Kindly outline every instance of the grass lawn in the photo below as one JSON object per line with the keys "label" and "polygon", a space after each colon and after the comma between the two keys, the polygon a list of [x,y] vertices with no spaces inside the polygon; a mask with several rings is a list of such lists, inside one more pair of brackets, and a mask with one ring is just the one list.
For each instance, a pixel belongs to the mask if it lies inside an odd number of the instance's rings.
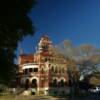
{"label": "grass lawn", "polygon": [[14,100],[15,96],[13,95],[3,95],[5,96],[0,96],[0,100]]}

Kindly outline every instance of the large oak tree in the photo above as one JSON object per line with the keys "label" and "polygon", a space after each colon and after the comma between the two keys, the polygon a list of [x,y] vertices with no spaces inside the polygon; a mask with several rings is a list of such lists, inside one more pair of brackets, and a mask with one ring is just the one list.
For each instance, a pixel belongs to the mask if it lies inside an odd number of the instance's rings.
{"label": "large oak tree", "polygon": [[14,53],[17,47],[19,41],[23,39],[23,37],[24,37],[28,35],[33,35],[34,33],[34,26],[31,21],[28,15],[28,12],[29,14],[32,8],[36,3],[36,1],[34,0],[0,0],[0,81],[4,81],[6,82],[10,81],[10,80],[15,72],[14,71],[14,66],[13,62],[15,55],[15,53]]}

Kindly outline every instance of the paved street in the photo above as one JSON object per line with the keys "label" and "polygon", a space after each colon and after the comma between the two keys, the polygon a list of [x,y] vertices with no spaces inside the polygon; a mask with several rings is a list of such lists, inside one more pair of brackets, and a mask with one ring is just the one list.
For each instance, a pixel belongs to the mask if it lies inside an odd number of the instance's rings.
{"label": "paved street", "polygon": [[100,100],[100,95],[93,95],[85,97],[85,96],[78,98],[68,99],[70,98],[61,98],[49,96],[27,96],[18,95],[18,96],[13,97],[15,98],[0,98],[0,100]]}
{"label": "paved street", "polygon": [[[60,98],[49,96],[17,96],[16,95],[15,100],[67,100],[64,98]],[[69,99],[68,98],[68,100],[69,100]]]}
{"label": "paved street", "polygon": [[[68,98],[61,98],[49,96],[17,96],[16,95],[15,100],[72,100]],[[74,100],[100,100],[100,94],[99,96],[97,95],[92,95],[90,96],[77,98],[72,99]],[[13,98],[13,100],[14,100],[14,99]]]}

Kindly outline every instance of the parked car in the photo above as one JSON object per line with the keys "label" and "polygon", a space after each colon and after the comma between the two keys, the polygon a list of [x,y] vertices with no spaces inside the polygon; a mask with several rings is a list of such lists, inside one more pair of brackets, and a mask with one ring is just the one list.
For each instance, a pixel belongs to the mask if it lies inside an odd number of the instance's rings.
{"label": "parked car", "polygon": [[90,89],[87,91],[94,93],[100,93],[100,87],[95,87]]}

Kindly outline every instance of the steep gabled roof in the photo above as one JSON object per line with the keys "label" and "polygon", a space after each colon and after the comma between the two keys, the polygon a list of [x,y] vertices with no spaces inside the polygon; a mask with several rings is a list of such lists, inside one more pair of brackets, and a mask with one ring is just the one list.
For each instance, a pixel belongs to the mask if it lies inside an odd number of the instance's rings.
{"label": "steep gabled roof", "polygon": [[32,54],[21,54],[20,57],[20,64],[30,63],[34,62],[34,55]]}

